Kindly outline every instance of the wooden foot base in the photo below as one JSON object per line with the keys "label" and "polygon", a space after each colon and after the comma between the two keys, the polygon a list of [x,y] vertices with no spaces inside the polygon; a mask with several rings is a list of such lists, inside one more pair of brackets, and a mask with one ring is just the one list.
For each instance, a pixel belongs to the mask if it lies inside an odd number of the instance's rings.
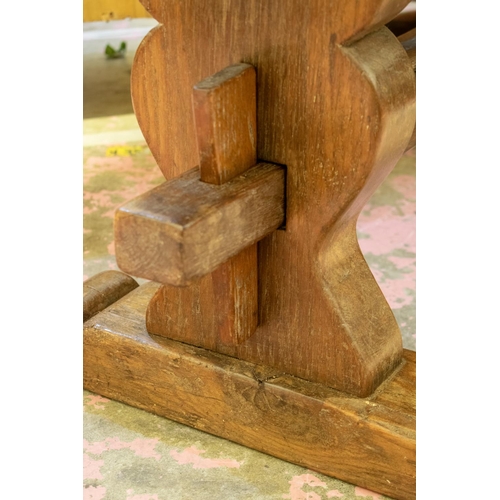
{"label": "wooden foot base", "polygon": [[158,285],[147,282],[84,323],[84,387],[91,391],[182,423],[299,465],[399,499],[415,499],[415,352],[405,351],[402,367],[370,397],[362,399],[264,367],[160,337],[148,334],[145,327],[145,310]]}

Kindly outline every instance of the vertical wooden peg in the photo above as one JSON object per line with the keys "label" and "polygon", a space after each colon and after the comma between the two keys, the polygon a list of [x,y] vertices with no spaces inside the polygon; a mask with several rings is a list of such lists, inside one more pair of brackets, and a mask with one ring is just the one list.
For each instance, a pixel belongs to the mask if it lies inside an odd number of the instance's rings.
{"label": "vertical wooden peg", "polygon": [[[254,67],[248,64],[241,63],[230,66],[194,86],[192,97],[194,117],[199,155],[201,180],[208,183],[220,185],[241,174],[256,164],[256,73]],[[212,273],[212,279],[220,342],[229,345],[240,344],[251,336],[257,328],[258,318],[257,244],[253,244],[229,260]]]}
{"label": "vertical wooden peg", "polygon": [[256,75],[254,67],[248,64],[241,63],[230,66],[198,83],[194,87],[192,96],[195,125],[199,155],[201,180],[208,183],[221,185],[252,167],[256,164]]}

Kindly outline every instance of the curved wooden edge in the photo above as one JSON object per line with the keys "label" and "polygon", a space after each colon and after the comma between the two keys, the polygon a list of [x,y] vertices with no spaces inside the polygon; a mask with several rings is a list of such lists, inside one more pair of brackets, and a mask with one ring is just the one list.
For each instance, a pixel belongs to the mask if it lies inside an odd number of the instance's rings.
{"label": "curved wooden edge", "polygon": [[[170,89],[166,95],[162,91],[173,67],[166,68],[166,60],[164,54],[168,38],[164,35],[166,30],[177,33],[182,38],[182,20],[206,15],[209,11],[216,12],[221,6],[219,2],[212,2],[213,6],[204,0],[195,0],[184,5],[172,0],[141,0],[142,4],[160,24],[149,32],[137,49],[132,67],[131,78],[131,96],[135,114],[146,141],[164,176],[168,180],[191,168],[196,164],[182,148],[166,139],[171,135],[165,120],[165,106],[170,98],[182,100],[182,90],[178,92],[178,96],[173,96],[177,91]],[[324,5],[314,5],[316,11],[328,11],[331,21],[332,39],[337,44],[350,45],[391,20],[401,12],[410,0],[362,0],[355,2],[351,0],[324,0]],[[182,113],[177,112],[176,120],[181,121],[186,143],[194,143],[195,136],[192,124],[190,104],[186,102]],[[229,11],[239,8],[249,12],[255,12],[263,7],[258,0],[245,0],[245,6],[242,1],[232,0],[227,7]],[[185,65],[186,61],[178,59],[179,67],[175,69],[178,86],[191,86],[196,82],[185,80],[190,71]],[[302,0],[293,0],[279,7],[293,13],[294,9],[299,11],[295,2],[303,4]],[[267,157],[267,160],[283,164],[283,159]],[[186,43],[192,34],[185,33]],[[280,43],[279,34],[276,43]]]}
{"label": "curved wooden edge", "polygon": [[415,79],[410,63],[402,46],[387,28],[383,27],[349,46],[339,48],[345,57],[355,65],[356,70],[352,70],[351,85],[355,83],[363,90],[352,97],[352,103],[362,102],[361,108],[366,115],[360,120],[362,125],[375,131],[366,147],[369,152],[362,167],[365,177],[350,186],[351,199],[346,208],[331,224],[318,247],[316,271],[334,312],[341,320],[340,328],[346,340],[337,343],[343,346],[343,358],[338,361],[345,380],[336,383],[336,387],[361,397],[371,394],[400,363],[403,348],[400,331],[391,309],[370,270],[359,247],[356,231],[356,220],[367,201],[394,167],[404,152],[415,124]]}
{"label": "curved wooden edge", "polygon": [[90,278],[83,283],[83,323],[139,286],[135,280],[122,272],[110,270],[98,274]]}
{"label": "curved wooden edge", "polygon": [[[398,36],[398,40],[402,45],[406,52],[408,56],[413,69],[416,75],[416,28],[414,28],[402,34],[403,35]],[[411,137],[406,147],[405,152],[410,150],[416,147],[416,125]]]}
{"label": "curved wooden edge", "polygon": [[[325,8],[330,10],[332,19],[338,18],[342,19],[342,25],[337,27],[337,42],[342,43],[352,42],[361,38],[369,32],[397,18],[402,19],[409,16],[405,13],[413,11],[410,0],[359,0],[355,2],[351,0],[324,0]],[[166,23],[173,10],[179,10],[174,0],[140,0],[140,2],[149,13],[162,24]],[[190,7],[194,11],[207,3],[207,0],[192,0]],[[280,9],[294,9],[294,1],[290,1],[279,6]],[[216,2],[212,4],[214,9],[220,7]],[[294,0],[300,3],[304,0]],[[253,0],[252,3],[259,4]],[[249,4],[251,0],[246,0]]]}
{"label": "curved wooden edge", "polygon": [[[287,53],[280,33],[276,29],[270,41],[273,50],[268,54],[260,42],[261,38],[250,30],[234,42],[231,56],[213,31],[208,39],[215,63],[202,66],[207,74],[234,61],[245,61],[256,65],[262,87],[275,89],[275,94],[260,92],[261,117],[266,116],[259,125],[263,158],[288,165],[287,184],[287,232],[272,236],[259,256],[274,269],[261,272],[259,278],[274,299],[273,305],[260,308],[260,315],[275,322],[266,331],[264,320],[253,338],[264,332],[258,341],[243,343],[236,356],[249,360],[264,359],[270,365],[296,369],[299,376],[326,383],[360,396],[367,394],[397,365],[401,357],[401,341],[397,324],[355,241],[351,241],[355,221],[364,204],[396,163],[409,141],[414,125],[414,75],[404,49],[388,29],[382,28],[345,47],[340,45],[353,26],[372,27],[398,12],[408,2],[366,1],[357,2],[315,2],[310,8],[311,21],[299,22],[305,6],[294,1],[286,4],[287,26],[296,23],[308,34],[318,28],[318,37],[304,38],[311,65],[318,63],[318,73],[305,71],[304,57],[291,66],[286,82],[299,82],[284,92],[279,78],[266,63],[276,61],[275,68],[281,68]],[[194,144],[190,103],[182,89],[192,86],[197,71],[207,60],[197,61],[196,57],[206,49],[190,26],[214,26],[211,17],[219,12],[196,1],[184,4],[167,0],[146,2],[171,15],[164,26],[152,31],[138,50],[132,75],[134,107],[143,132],[166,178],[176,177],[196,163],[192,151],[183,145]],[[184,341],[210,348],[217,348],[211,334],[207,340],[198,336],[200,319],[191,315],[192,303],[212,311],[212,284],[203,279],[193,289],[191,302],[177,294],[167,297],[160,330],[171,337],[170,323]],[[228,2],[227,35],[237,37],[235,26],[242,9],[249,9],[260,23],[264,23],[265,2]],[[306,88],[315,90],[321,98],[321,105],[306,104],[303,99],[295,103],[297,92]],[[347,303],[344,275],[349,275],[354,302],[347,313],[332,297]],[[293,122],[295,108],[298,116],[320,118],[321,126],[305,128],[304,121]],[[336,238],[347,225],[352,234],[342,234],[348,241],[347,255],[339,245],[343,242]],[[319,280],[310,285],[313,260],[319,261]],[[288,145],[292,122],[297,124],[293,148]],[[317,161],[313,147],[324,147],[323,161]],[[323,23],[325,12],[331,4],[337,10]],[[343,7],[346,11],[346,26],[336,26],[340,21]],[[309,241],[298,244],[298,234],[308,234]],[[176,72],[175,86],[169,78],[169,69]],[[208,313],[209,332],[214,331],[212,317]],[[303,331],[310,335],[310,342],[302,342]],[[322,18],[310,31],[308,23]],[[374,37],[383,40],[370,47]],[[278,314],[294,321],[276,319]],[[176,40],[183,38],[182,51]],[[310,315],[314,307],[322,313]],[[293,298],[278,296],[294,293]],[[363,10],[360,18],[352,15]],[[287,35],[287,43],[296,42]],[[271,122],[274,129],[264,127]],[[343,268],[334,267],[341,261]]]}

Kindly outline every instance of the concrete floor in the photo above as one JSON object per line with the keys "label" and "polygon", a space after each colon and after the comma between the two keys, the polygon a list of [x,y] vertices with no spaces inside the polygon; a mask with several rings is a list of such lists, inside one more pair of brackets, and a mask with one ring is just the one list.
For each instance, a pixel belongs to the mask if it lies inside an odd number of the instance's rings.
{"label": "concrete floor", "polygon": [[[84,500],[205,500],[267,499],[316,500],[334,498],[352,499],[367,498],[382,500],[386,497],[268,456],[176,423],[84,391]],[[114,253],[113,230],[113,213],[117,206],[162,182],[163,178],[152,157],[132,113],[129,91],[129,74],[134,51],[145,34],[157,22],[150,20],[127,20],[110,23],[92,23],[84,27],[84,279],[106,269],[117,269]],[[373,272],[388,300],[400,325],[405,347],[415,350],[415,156],[412,152],[404,157],[367,205],[358,222],[360,245]],[[103,54],[106,43],[117,47],[123,39],[128,43],[128,50],[125,59],[106,60]]]}
{"label": "concrete floor", "polygon": [[[83,72],[84,76],[83,87],[83,115],[84,119],[96,117],[129,114],[133,112],[129,88],[130,71],[135,51],[141,40],[150,29],[158,24],[154,19],[126,19],[121,21],[84,23],[83,42]],[[103,55],[106,44],[110,44],[113,48],[117,49],[122,41],[126,41],[127,47],[126,57],[119,59],[106,59]]]}

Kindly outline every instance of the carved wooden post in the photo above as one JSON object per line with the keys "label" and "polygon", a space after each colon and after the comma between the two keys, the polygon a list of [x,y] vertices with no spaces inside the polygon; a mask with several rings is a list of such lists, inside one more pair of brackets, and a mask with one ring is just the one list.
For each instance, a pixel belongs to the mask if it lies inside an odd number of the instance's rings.
{"label": "carved wooden post", "polygon": [[[141,0],[160,25],[149,33],[137,51],[132,74],[132,97],[138,122],[167,182],[123,206],[115,217],[116,260],[123,271],[163,284],[146,284],[86,323],[87,364],[85,381],[90,389],[286,459],[399,498],[415,497],[415,355],[403,350],[398,324],[359,250],[355,226],[360,211],[411,142],[415,124],[415,67],[399,40],[384,26],[407,4],[406,0],[295,0],[280,4],[262,0]],[[117,316],[124,317],[124,325],[117,326]]]}
{"label": "carved wooden post", "polygon": [[[186,288],[175,288],[172,280],[159,279],[157,273],[137,275],[165,283],[148,307],[147,326],[150,332],[265,365],[360,396],[369,395],[400,364],[402,353],[401,335],[393,315],[358,247],[355,224],[362,207],[404,151],[414,128],[415,77],[404,48],[386,28],[370,31],[380,20],[395,14],[406,2],[381,3],[363,2],[358,8],[346,1],[291,2],[278,9],[267,3],[231,1],[224,9],[226,22],[221,31],[218,19],[223,3],[194,1],[180,4],[156,0],[145,5],[162,24],[148,35],[137,52],[132,75],[132,96],[137,117],[149,145],[167,179],[171,179],[198,164],[196,135],[190,108],[192,88],[198,81],[242,60],[257,67],[257,157],[266,161],[287,166],[286,230],[274,232],[259,243],[259,325],[253,335],[240,343],[221,342],[219,310],[213,301],[217,275],[206,275]],[[118,264],[127,272],[134,271],[120,260],[120,229],[116,231]],[[179,28],[183,34],[183,45],[176,42]],[[253,23],[238,22],[250,16]]]}

